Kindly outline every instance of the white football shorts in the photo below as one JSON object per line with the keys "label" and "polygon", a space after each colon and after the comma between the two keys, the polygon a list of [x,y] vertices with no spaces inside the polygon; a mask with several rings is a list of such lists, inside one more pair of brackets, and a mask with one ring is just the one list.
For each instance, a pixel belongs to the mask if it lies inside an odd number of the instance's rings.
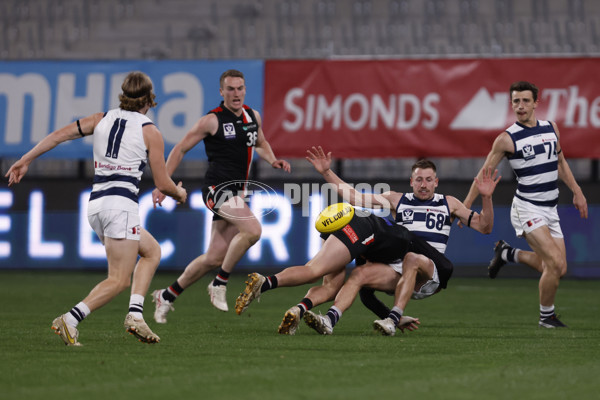
{"label": "white football shorts", "polygon": [[[436,293],[439,287],[439,275],[434,262],[434,270],[432,278],[422,285],[420,289],[412,292],[411,299],[418,300],[426,298]],[[403,270],[402,261],[397,263],[389,264],[395,271],[401,275]]]}
{"label": "white football shorts", "polygon": [[556,206],[550,207],[538,206],[518,198],[514,196],[511,209],[511,223],[518,237],[522,237],[524,233],[529,233],[538,228],[544,225],[548,226],[551,236],[557,238],[563,238],[563,234],[560,226],[560,222]]}
{"label": "white football shorts", "polygon": [[118,239],[140,240],[141,233],[140,218],[138,213],[134,213],[121,210],[105,210],[88,216],[88,220],[92,228],[96,233],[104,245],[104,238],[107,237]]}

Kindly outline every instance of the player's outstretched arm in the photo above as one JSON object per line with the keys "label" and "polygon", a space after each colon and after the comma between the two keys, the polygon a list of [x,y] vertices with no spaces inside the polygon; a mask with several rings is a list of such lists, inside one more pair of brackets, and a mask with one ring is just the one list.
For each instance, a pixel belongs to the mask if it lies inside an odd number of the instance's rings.
{"label": "player's outstretched arm", "polygon": [[41,155],[49,151],[61,143],[66,141],[80,138],[92,134],[96,126],[103,116],[103,113],[97,113],[83,118],[65,126],[53,132],[48,135],[10,167],[5,176],[9,179],[8,186],[19,183],[26,173],[31,162]]}
{"label": "player's outstretched arm", "polygon": [[393,210],[403,193],[393,192],[389,191],[381,194],[359,193],[354,187],[347,183],[331,170],[331,152],[325,153],[321,146],[313,147],[307,150],[307,154],[306,158],[323,177],[326,181],[334,186],[336,190],[343,200],[348,202],[353,205],[361,207],[372,208],[381,208]]}
{"label": "player's outstretched arm", "polygon": [[[481,169],[477,174],[477,178],[481,179],[482,177],[483,171],[490,169],[495,170],[506,154],[514,153],[514,146],[507,132],[502,132],[497,137],[494,142],[491,150],[488,154],[484,163]],[[469,192],[462,203],[468,208],[471,208],[475,198],[480,194],[476,182],[474,180]]]}
{"label": "player's outstretched arm", "polygon": [[187,198],[187,192],[180,181],[177,186],[173,181],[168,174],[164,158],[164,142],[161,134],[154,124],[150,124],[143,127],[143,133],[148,151],[148,160],[152,171],[154,182],[158,190],[162,193],[170,196],[175,199],[178,203],[184,203]]}

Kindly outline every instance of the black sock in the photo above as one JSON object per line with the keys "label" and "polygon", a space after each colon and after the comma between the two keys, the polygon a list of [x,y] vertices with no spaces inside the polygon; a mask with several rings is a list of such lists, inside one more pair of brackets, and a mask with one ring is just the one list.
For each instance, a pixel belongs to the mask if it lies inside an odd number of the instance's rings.
{"label": "black sock", "polygon": [[220,268],[217,275],[213,281],[212,284],[214,286],[227,285],[229,276],[230,276],[230,273],[226,272],[221,268]]}
{"label": "black sock", "polygon": [[261,293],[271,289],[273,289],[277,288],[278,284],[277,277],[274,275],[272,276],[267,277],[265,281],[261,287]]}
{"label": "black sock", "polygon": [[172,302],[176,300],[176,299],[184,290],[178,283],[176,280],[174,283],[165,290],[163,291],[162,295],[163,299]]}
{"label": "black sock", "polygon": [[300,311],[300,318],[302,318],[305,312],[313,308],[313,304],[311,300],[308,298],[303,298],[300,303],[299,302],[297,306],[299,307]]}
{"label": "black sock", "polygon": [[382,302],[376,296],[373,289],[369,288],[361,288],[359,292],[360,298],[363,304],[370,310],[374,313],[381,319],[385,318],[390,314],[390,309]]}

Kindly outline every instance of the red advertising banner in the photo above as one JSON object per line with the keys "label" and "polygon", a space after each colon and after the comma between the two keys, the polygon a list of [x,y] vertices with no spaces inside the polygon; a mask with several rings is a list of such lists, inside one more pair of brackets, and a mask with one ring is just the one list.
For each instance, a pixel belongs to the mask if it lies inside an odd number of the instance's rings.
{"label": "red advertising banner", "polygon": [[600,58],[548,59],[405,60],[339,61],[267,61],[265,65],[264,132],[278,157],[304,157],[307,148],[319,144],[339,158],[408,157],[483,157],[488,153],[496,136],[515,121],[508,90],[512,82],[522,80],[533,82],[540,88],[539,104],[535,114],[538,119],[555,121],[559,126],[561,144],[567,158],[600,158],[600,81],[597,77],[600,70]]}

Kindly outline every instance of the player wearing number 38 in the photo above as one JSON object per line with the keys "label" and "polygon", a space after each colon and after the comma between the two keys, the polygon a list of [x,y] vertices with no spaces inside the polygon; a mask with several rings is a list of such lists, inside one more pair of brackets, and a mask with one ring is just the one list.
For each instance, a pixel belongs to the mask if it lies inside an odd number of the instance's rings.
{"label": "player wearing number 38", "polygon": [[[157,323],[167,323],[167,313],[174,309],[172,303],[188,288],[210,271],[218,269],[217,275],[206,287],[212,305],[219,310],[226,312],[228,308],[226,297],[226,287],[230,273],[249,248],[259,240],[262,229],[260,223],[246,203],[247,197],[247,184],[254,151],[274,168],[290,173],[290,165],[287,161],[277,159],[263,133],[261,116],[258,112],[244,103],[246,92],[245,78],[241,71],[231,69],[222,73],[220,79],[220,94],[223,98],[221,104],[207,113],[196,122],[181,141],[175,145],[168,157],[166,165],[169,175],[173,174],[187,152],[203,141],[208,161],[208,168],[206,172],[202,189],[203,200],[208,209],[213,212],[209,246],[205,253],[190,261],[181,275],[168,287],[153,291],[153,300],[156,306],[154,317]],[[161,205],[164,195],[158,187],[153,192],[153,205]]]}
{"label": "player wearing number 38", "polygon": [[160,261],[161,254],[159,245],[152,235],[140,226],[138,203],[139,184],[145,164],[150,164],[155,185],[163,192],[181,203],[187,200],[187,192],[180,184],[176,185],[167,173],[164,157],[164,143],[161,133],[145,114],[150,108],[155,106],[152,82],[148,76],[141,72],[131,72],[126,77],[122,85],[119,108],[103,113],[97,113],[81,119],[51,133],[20,159],[12,165],[6,175],[9,179],[9,186],[20,182],[32,161],[63,142],[93,135],[94,171],[94,182],[88,206],[88,221],[104,245],[108,263],[108,277],[94,287],[88,295],[68,312],[54,319],[52,327],[66,345],[79,346],[77,325],[88,315],[106,304],[131,285],[129,310],[124,323],[126,330],[143,342],[156,343],[161,339],[150,330],[143,317],[143,306],[145,295]]}

